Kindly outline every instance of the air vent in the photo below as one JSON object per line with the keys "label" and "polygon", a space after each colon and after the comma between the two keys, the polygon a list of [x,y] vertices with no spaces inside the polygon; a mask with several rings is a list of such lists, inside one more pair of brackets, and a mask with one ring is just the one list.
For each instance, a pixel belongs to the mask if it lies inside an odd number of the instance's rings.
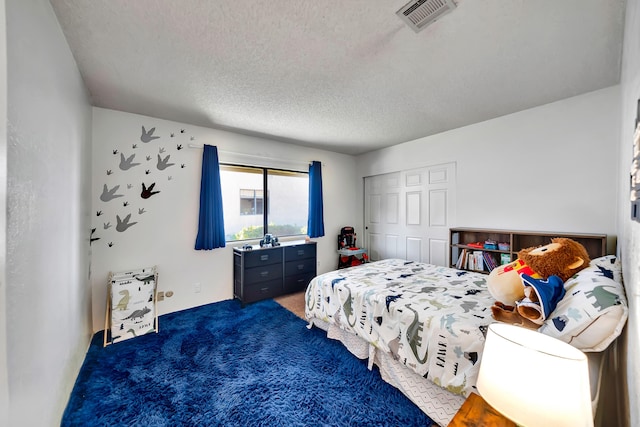
{"label": "air vent", "polygon": [[410,27],[417,33],[442,16],[454,9],[456,6],[453,0],[419,0],[410,2],[395,13]]}

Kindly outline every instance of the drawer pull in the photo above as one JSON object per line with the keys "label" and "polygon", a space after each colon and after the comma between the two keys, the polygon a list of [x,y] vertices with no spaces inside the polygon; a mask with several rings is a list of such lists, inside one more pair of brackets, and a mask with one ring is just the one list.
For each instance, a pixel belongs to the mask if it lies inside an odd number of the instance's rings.
{"label": "drawer pull", "polygon": [[264,254],[266,255],[261,255],[260,258],[261,261],[267,261],[269,259],[269,255],[268,255]]}
{"label": "drawer pull", "polygon": [[299,279],[298,278],[297,283],[302,283],[306,280],[302,279]]}
{"label": "drawer pull", "polygon": [[269,271],[264,271],[260,273],[260,276],[263,277],[268,277],[269,273]]}
{"label": "drawer pull", "polygon": [[297,266],[298,270],[303,270],[305,266],[304,264],[300,264]]}
{"label": "drawer pull", "polygon": [[297,253],[299,256],[303,256],[305,252],[303,249],[302,250],[298,250]]}
{"label": "drawer pull", "polygon": [[261,293],[265,293],[269,291],[269,287],[265,287],[260,289]]}

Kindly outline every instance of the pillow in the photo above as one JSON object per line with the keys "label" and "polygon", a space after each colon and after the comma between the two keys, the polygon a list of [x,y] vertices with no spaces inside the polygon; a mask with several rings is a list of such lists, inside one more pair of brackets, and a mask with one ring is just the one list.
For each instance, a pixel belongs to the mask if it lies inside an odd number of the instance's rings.
{"label": "pillow", "polygon": [[589,267],[598,267],[598,270],[603,272],[601,273],[607,277],[608,277],[621,284],[623,283],[622,276],[622,267],[620,262],[615,255],[609,255],[598,258],[591,261]]}
{"label": "pillow", "polygon": [[589,266],[576,274],[566,281],[564,285],[566,293],[550,316],[539,329],[540,332],[568,343],[585,352],[596,352],[603,351],[621,333],[628,315],[628,308],[622,281],[621,265],[615,256],[609,255],[592,260]]}

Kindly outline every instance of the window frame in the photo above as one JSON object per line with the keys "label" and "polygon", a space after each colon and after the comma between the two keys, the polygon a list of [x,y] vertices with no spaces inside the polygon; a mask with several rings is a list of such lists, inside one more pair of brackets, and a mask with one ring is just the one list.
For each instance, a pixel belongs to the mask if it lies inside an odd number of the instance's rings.
{"label": "window frame", "polygon": [[[306,175],[309,180],[309,171],[304,171],[272,167],[223,162],[219,162],[219,166],[222,168],[226,167],[247,169],[262,170],[263,212],[263,235],[268,234],[268,218],[270,210],[269,204],[270,206],[268,183],[269,171],[280,172],[284,174],[299,174]],[[302,234],[288,234],[286,235],[276,236],[278,237],[304,236]],[[254,238],[248,238],[250,239],[230,240],[232,242],[240,242],[252,240],[257,240]]]}

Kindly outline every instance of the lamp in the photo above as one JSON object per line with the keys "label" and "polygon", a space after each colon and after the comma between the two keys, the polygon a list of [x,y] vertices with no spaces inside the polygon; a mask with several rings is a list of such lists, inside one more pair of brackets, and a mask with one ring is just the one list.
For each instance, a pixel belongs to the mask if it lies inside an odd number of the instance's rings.
{"label": "lamp", "polygon": [[588,363],[584,353],[568,344],[535,331],[508,324],[493,323],[489,326],[476,385],[481,396],[495,409],[519,425],[530,427],[593,426],[593,418],[590,394]]}

